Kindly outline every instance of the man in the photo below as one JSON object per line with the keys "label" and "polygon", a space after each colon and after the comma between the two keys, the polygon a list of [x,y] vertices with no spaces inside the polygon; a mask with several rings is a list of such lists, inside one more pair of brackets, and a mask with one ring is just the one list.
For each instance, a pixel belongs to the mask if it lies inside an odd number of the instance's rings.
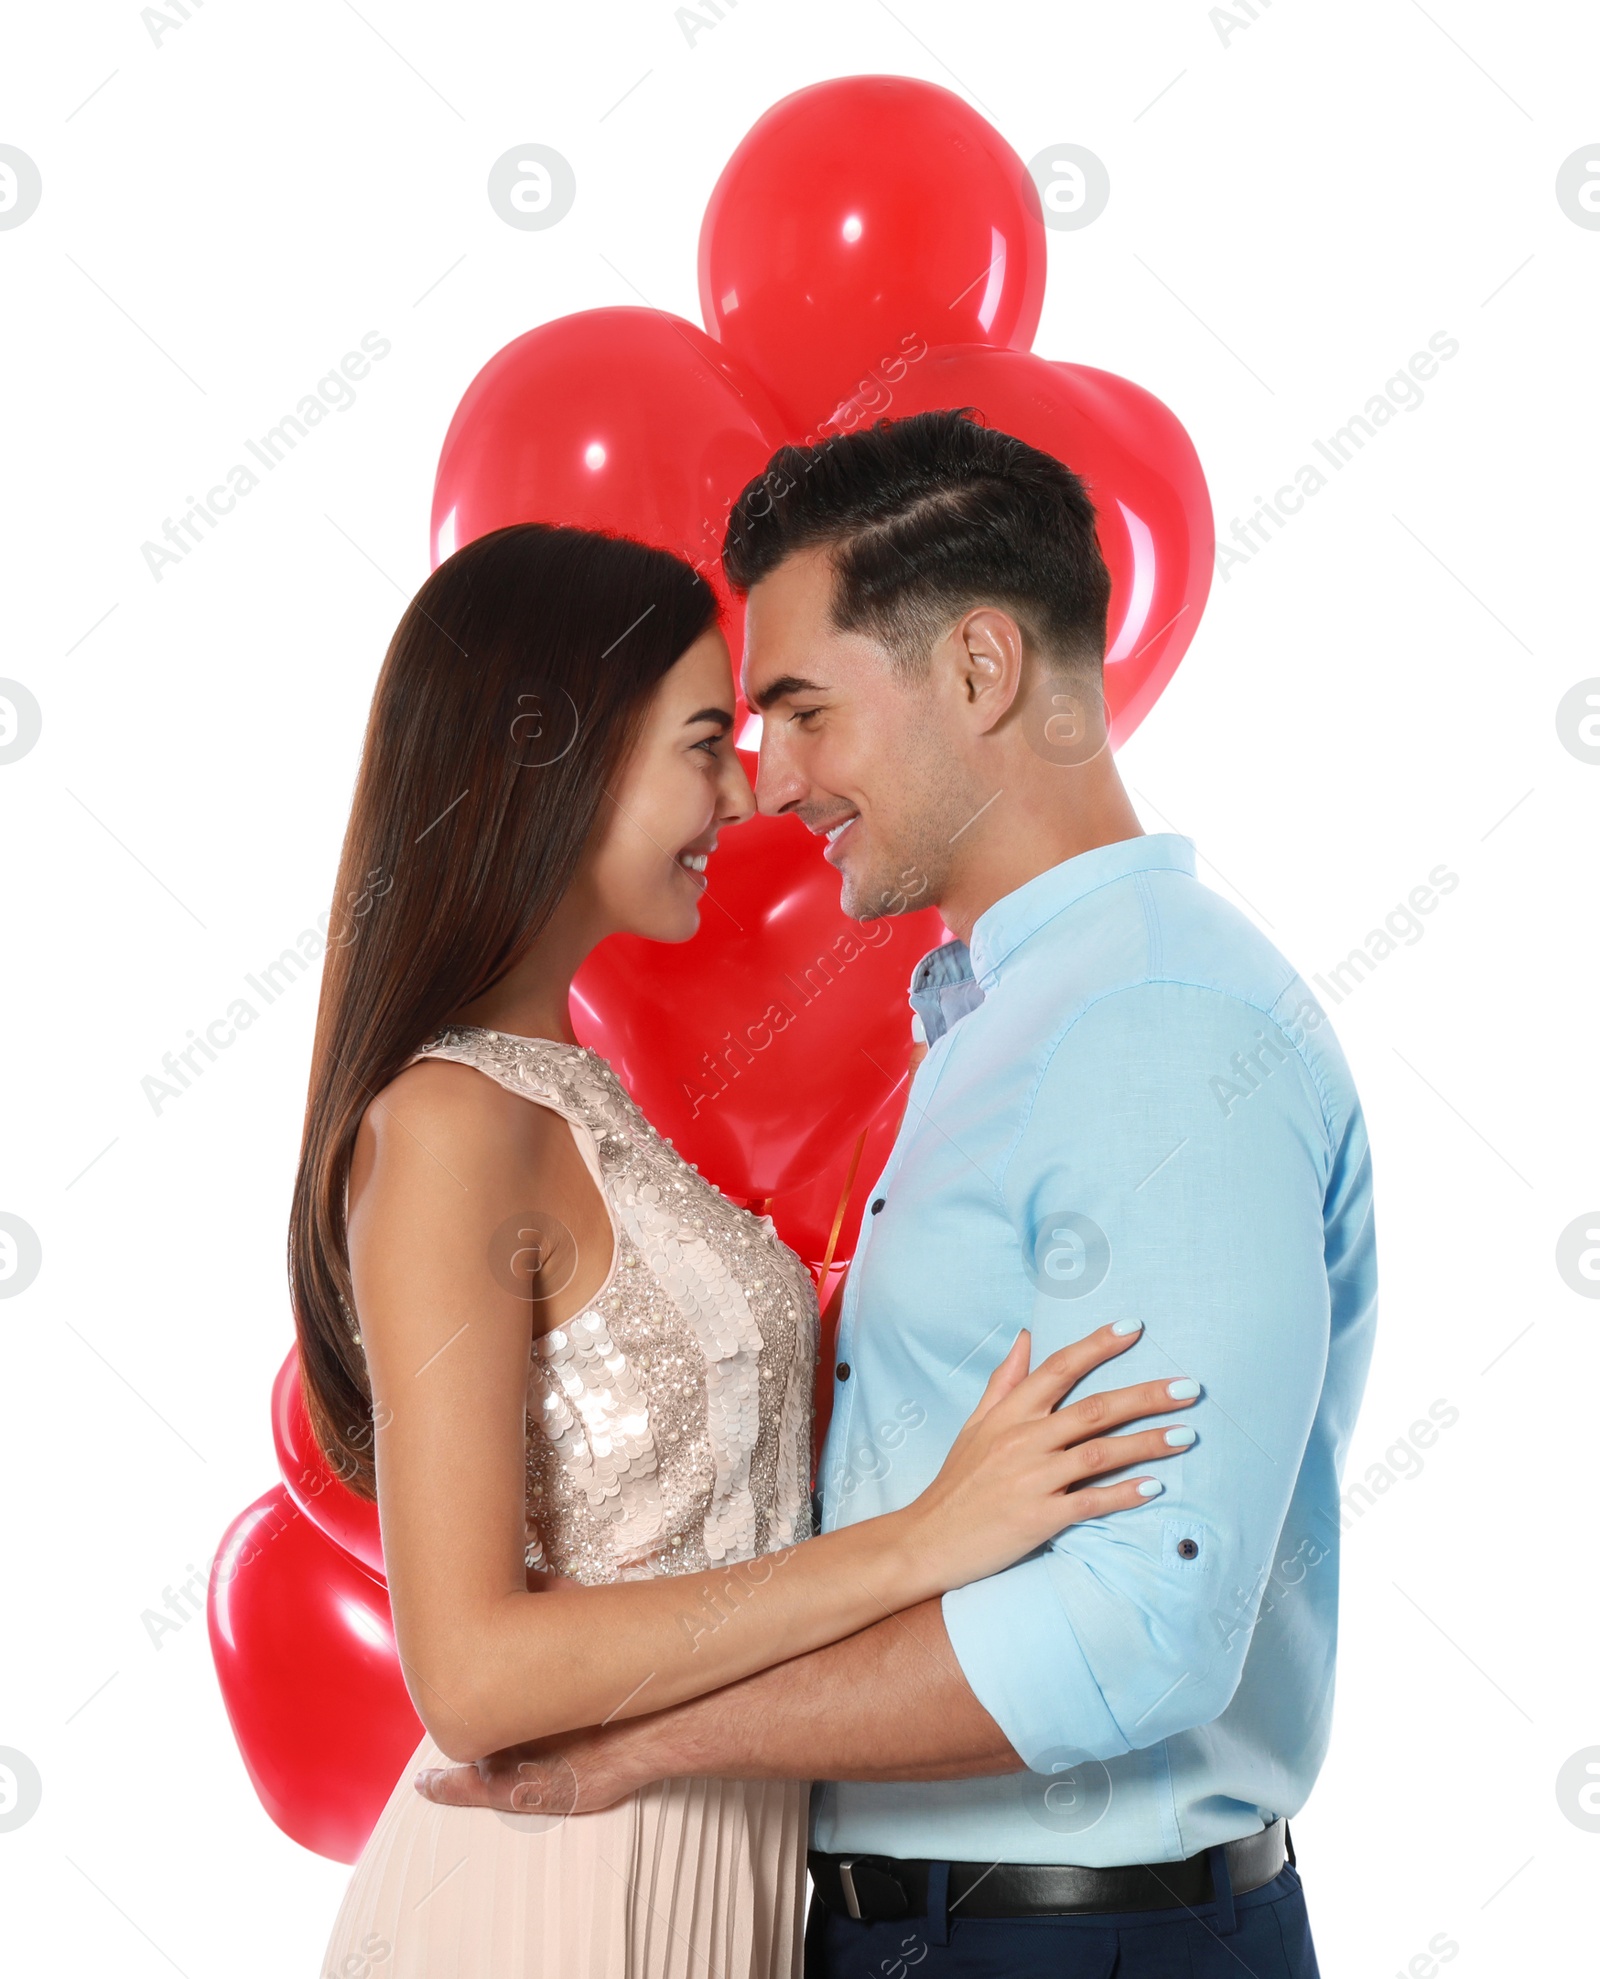
{"label": "man", "polygon": [[[1370,1356],[1376,1304],[1370,1166],[1360,1104],[1325,1018],[1298,975],[1236,910],[1197,883],[1188,840],[1143,834],[1107,747],[1101,673],[1110,587],[1084,486],[1060,463],[959,413],[931,413],[778,456],[733,511],[724,562],[747,599],[745,694],[763,714],[758,803],[826,834],[846,910],[860,919],[934,903],[957,938],[918,965],[911,993],[929,1048],[864,1226],[844,1295],[820,1496],[826,1528],[906,1504],[932,1479],[999,1352],[1027,1325],[1039,1356],[1117,1317],[1144,1320],[1143,1338],[1076,1393],[1164,1375],[1203,1382],[1193,1447],[1161,1467],[1167,1490],[1147,1507],[1080,1524],[1008,1570],[691,1704],[557,1744],[589,1806],[676,1774],[815,1778],[808,1970],[827,1975],[946,1973],[1317,1973],[1285,1818],[1303,1806],[1327,1746],[1333,1687],[1340,1473]],[[437,1784],[435,1797],[507,1804],[514,1777],[490,1763]]]}

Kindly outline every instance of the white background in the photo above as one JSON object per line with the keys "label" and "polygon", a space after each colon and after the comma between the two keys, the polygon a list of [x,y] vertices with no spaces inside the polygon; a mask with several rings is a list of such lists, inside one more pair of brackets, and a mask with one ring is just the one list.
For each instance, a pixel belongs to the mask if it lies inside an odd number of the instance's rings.
{"label": "white background", "polygon": [[[305,979],[158,1118],[139,1084],[328,905],[370,685],[403,601],[424,577],[432,467],[457,396],[493,350],[558,313],[643,299],[697,320],[694,256],[701,208],[727,153],[771,101],[820,77],[891,70],[962,89],[1025,157],[1070,140],[1106,161],[1111,203],[1083,232],[1055,232],[1039,352],[1121,371],[1162,396],[1195,438],[1224,535],[1442,329],[1460,353],[1269,546],[1218,584],[1177,679],[1121,758],[1147,826],[1193,834],[1209,881],[1245,904],[1308,975],[1336,963],[1442,861],[1460,886],[1333,1014],[1365,1101],[1375,1153],[1384,1291],[1377,1350],[1348,1476],[1361,1477],[1440,1399],[1460,1418],[1348,1533],[1334,1747],[1295,1835],[1328,1979],[1399,1973],[1442,1932],[1463,1975],[1563,1970],[1584,1950],[1600,1843],[1557,1806],[1557,1770],[1599,1739],[1593,1515],[1597,1304],[1568,1289],[1554,1265],[1559,1233],[1595,1206],[1597,768],[1560,745],[1556,704],[1600,666],[1591,613],[1599,241],[1557,206],[1557,167],[1600,134],[1600,24],[1588,10],[1405,0],[1342,9],[1283,0],[1225,32],[1197,0],[1107,6],[748,1],[691,39],[665,2],[564,8],[326,0],[295,9],[213,0],[156,42],[133,3],[16,10],[0,79],[0,136],[39,163],[43,204],[1,242],[5,660],[43,706],[43,740],[0,774],[5,860],[7,1122],[0,1205],[40,1233],[44,1269],[0,1314],[5,1597],[0,1743],[28,1753],[45,1782],[40,1812],[0,1840],[0,1927],[18,1973],[312,1975],[347,1873],[279,1835],[253,1797],[227,1727],[199,1620],[152,1645],[140,1619],[275,1477],[266,1393],[291,1337],[281,1258],[317,990]],[[311,439],[158,585],[139,549],[374,328],[394,349]],[[512,231],[485,199],[487,169],[508,147],[537,140],[573,161],[577,203],[549,232]]]}

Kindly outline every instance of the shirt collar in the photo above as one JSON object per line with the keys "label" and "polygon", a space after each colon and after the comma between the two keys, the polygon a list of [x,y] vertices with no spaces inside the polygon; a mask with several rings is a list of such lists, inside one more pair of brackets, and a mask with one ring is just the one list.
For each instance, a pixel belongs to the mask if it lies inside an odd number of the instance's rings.
{"label": "shirt collar", "polygon": [[1179,834],[1145,834],[1093,848],[1044,871],[995,903],[974,924],[970,942],[971,964],[978,985],[990,988],[1007,959],[1045,925],[1081,899],[1109,883],[1143,872],[1169,870],[1194,876],[1196,870],[1194,842]]}
{"label": "shirt collar", "polygon": [[957,938],[925,954],[912,972],[908,998],[921,1024],[921,1037],[932,1046],[955,1022],[983,1002],[983,993],[975,981],[966,944]]}
{"label": "shirt collar", "polygon": [[909,997],[930,1045],[984,1000],[984,991],[993,987],[1006,960],[1044,926],[1082,898],[1109,883],[1140,872],[1171,869],[1194,877],[1196,865],[1193,841],[1179,834],[1146,834],[1094,848],[1046,870],[995,903],[975,922],[970,945],[954,939],[922,957],[912,974]]}

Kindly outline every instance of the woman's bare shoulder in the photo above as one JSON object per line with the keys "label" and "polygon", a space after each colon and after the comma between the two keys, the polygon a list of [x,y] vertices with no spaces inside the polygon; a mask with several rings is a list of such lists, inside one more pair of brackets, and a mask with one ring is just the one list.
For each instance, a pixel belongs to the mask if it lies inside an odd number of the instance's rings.
{"label": "woman's bare shoulder", "polygon": [[372,1097],[358,1126],[351,1167],[351,1203],[380,1175],[437,1186],[473,1189],[492,1177],[502,1185],[508,1176],[533,1174],[553,1164],[565,1169],[576,1155],[569,1128],[559,1114],[507,1088],[470,1065],[430,1057],[413,1062]]}
{"label": "woman's bare shoulder", "polygon": [[369,1312],[381,1337],[384,1313],[403,1307],[423,1314],[458,1309],[468,1316],[486,1299],[491,1306],[508,1289],[504,1270],[484,1274],[483,1257],[520,1254],[533,1227],[562,1234],[578,1261],[537,1316],[550,1325],[562,1324],[604,1285],[614,1248],[608,1208],[564,1116],[460,1062],[428,1059],[408,1066],[372,1099],[359,1126],[351,1163],[348,1214],[350,1257],[365,1331]]}

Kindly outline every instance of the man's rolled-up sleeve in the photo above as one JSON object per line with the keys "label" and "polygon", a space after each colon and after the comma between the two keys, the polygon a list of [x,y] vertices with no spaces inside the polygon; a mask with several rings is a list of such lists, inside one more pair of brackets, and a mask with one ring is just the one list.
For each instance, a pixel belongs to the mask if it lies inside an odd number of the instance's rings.
{"label": "man's rolled-up sleeve", "polygon": [[1182,984],[1147,983],[1103,997],[1074,1022],[1051,1052],[998,1186],[1035,1282],[1033,1360],[1123,1316],[1145,1322],[1137,1344],[1089,1376],[1069,1398],[1141,1381],[1192,1376],[1203,1385],[1199,1402],[1131,1429],[1190,1423],[1198,1435],[1189,1451],[1116,1474],[1158,1476],[1167,1488],[1146,1505],[1073,1524],[1043,1550],[997,1575],[946,1594],[942,1612],[965,1679],[1027,1765],[1047,1771],[1064,1752],[1104,1760],[1215,1720],[1233,1697],[1321,1393],[1330,1335],[1323,1206],[1333,1156],[1321,1099],[1289,1032],[1239,998]]}

